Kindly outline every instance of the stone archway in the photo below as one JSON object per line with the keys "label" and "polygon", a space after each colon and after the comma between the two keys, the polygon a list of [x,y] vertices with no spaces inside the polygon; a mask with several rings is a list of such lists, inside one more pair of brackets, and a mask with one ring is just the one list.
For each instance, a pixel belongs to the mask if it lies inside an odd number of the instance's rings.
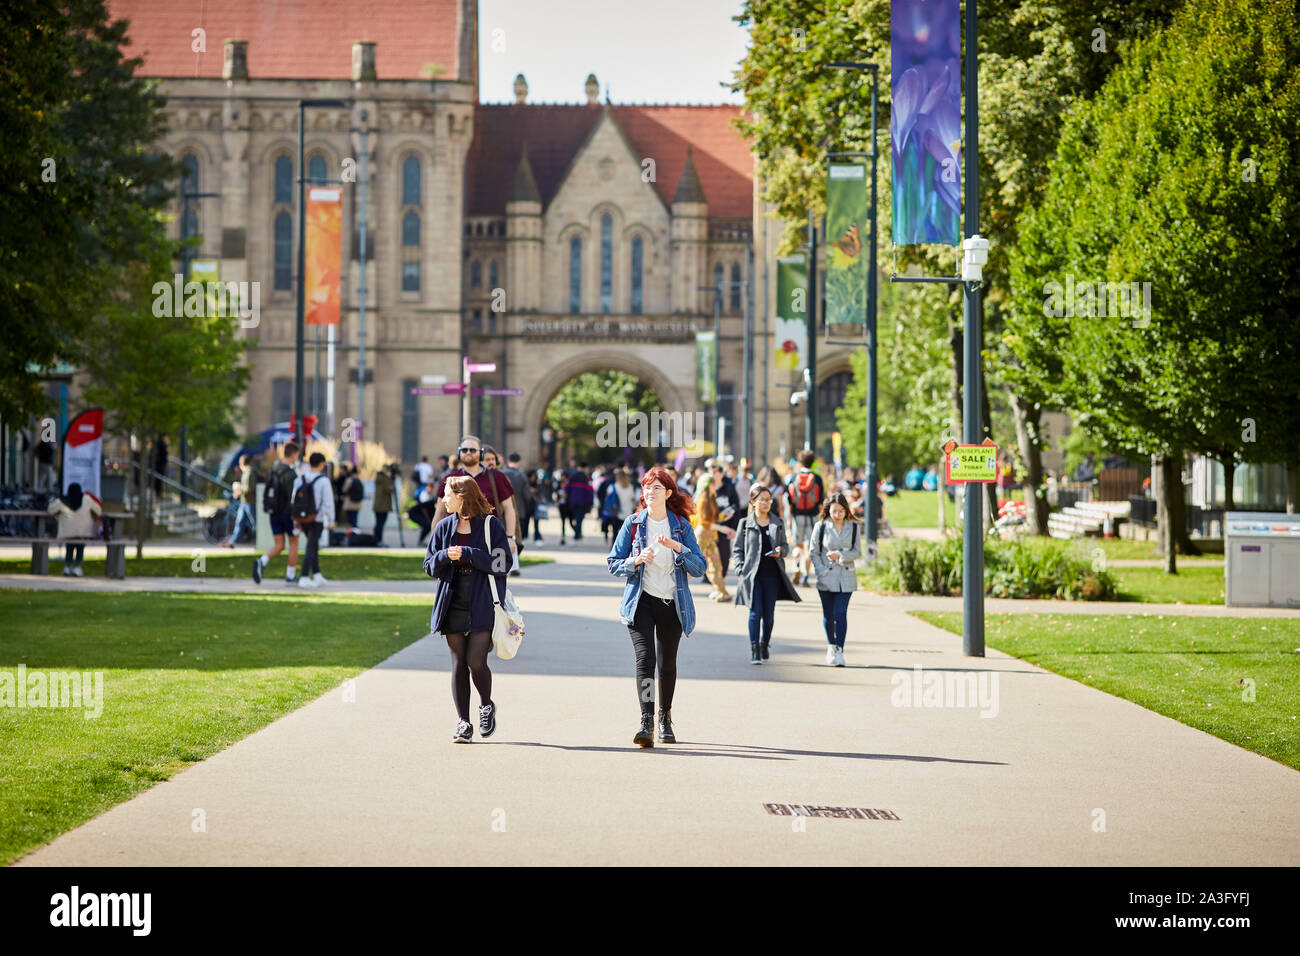
{"label": "stone archway", "polygon": [[[540,433],[547,407],[564,385],[581,374],[611,369],[628,373],[643,382],[657,394],[665,409],[687,411],[695,408],[693,380],[689,386],[673,381],[661,367],[627,349],[585,348],[547,369],[526,391],[526,397],[518,419],[511,422],[509,431],[513,433],[511,447],[520,449],[527,466],[539,460],[541,453]],[[694,347],[692,343],[682,364],[685,374],[692,374]]]}

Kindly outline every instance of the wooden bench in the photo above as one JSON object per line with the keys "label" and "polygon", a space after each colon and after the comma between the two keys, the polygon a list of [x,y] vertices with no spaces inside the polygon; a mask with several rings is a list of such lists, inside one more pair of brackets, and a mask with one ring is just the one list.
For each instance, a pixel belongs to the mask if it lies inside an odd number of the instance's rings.
{"label": "wooden bench", "polygon": [[[30,574],[39,575],[49,575],[49,545],[104,545],[106,549],[106,577],[121,580],[126,578],[125,548],[129,545],[137,545],[137,540],[116,538],[106,541],[97,537],[92,538],[16,537],[0,537],[0,543],[30,544],[32,551]],[[24,510],[0,510],[0,517],[23,517],[52,518],[46,511]],[[101,516],[110,519],[120,519],[132,517],[129,513],[105,513]]]}

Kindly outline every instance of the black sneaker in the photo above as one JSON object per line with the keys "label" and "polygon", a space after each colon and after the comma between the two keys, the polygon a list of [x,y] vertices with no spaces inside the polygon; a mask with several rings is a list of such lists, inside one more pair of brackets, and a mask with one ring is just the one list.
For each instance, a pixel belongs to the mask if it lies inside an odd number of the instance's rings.
{"label": "black sneaker", "polygon": [[479,707],[479,723],[480,733],[482,737],[486,738],[492,735],[496,728],[496,709],[494,701]]}
{"label": "black sneaker", "polygon": [[453,743],[467,743],[471,742],[473,734],[473,727],[467,720],[460,720],[457,725],[455,732],[452,739]]}
{"label": "black sneaker", "polygon": [[658,716],[658,721],[659,727],[658,734],[658,738],[661,742],[672,743],[677,743],[671,722],[671,711],[666,711],[660,708]]}
{"label": "black sneaker", "polygon": [[761,642],[759,646],[761,657],[764,661],[769,659],[769,642]]}
{"label": "black sneaker", "polygon": [[760,645],[755,643],[756,644],[751,644],[751,664],[760,665],[762,664],[762,656],[760,650]]}
{"label": "black sneaker", "polygon": [[644,712],[641,716],[641,723],[640,728],[634,736],[633,743],[645,748],[652,748],[654,744],[653,726],[654,720],[653,712]]}
{"label": "black sneaker", "polygon": [[253,566],[252,576],[255,583],[260,584],[262,581],[262,564],[259,559],[255,559]]}

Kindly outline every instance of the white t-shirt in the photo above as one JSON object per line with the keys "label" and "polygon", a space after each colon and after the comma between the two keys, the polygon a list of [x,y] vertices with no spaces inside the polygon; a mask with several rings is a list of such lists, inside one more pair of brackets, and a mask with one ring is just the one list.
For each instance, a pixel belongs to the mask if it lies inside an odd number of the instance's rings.
{"label": "white t-shirt", "polygon": [[630,515],[634,512],[636,503],[636,489],[630,484],[626,487],[616,485],[616,492],[619,502],[620,510],[620,514],[624,516]]}
{"label": "white t-shirt", "polygon": [[656,597],[670,599],[675,597],[674,562],[675,552],[672,548],[658,544],[655,540],[656,536],[661,535],[671,538],[671,524],[667,517],[659,522],[646,515],[646,546],[655,548],[655,557],[644,566],[643,590]]}
{"label": "white t-shirt", "polygon": [[421,461],[415,465],[415,471],[418,479],[421,484],[428,484],[432,481],[433,473],[433,466],[427,462]]}

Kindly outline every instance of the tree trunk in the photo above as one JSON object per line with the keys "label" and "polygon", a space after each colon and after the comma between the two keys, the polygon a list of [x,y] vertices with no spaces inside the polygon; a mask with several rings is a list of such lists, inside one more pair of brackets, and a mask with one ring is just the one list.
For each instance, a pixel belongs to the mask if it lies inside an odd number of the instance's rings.
{"label": "tree trunk", "polygon": [[136,486],[136,557],[139,558],[143,555],[141,542],[144,536],[146,507],[145,496],[145,466],[146,454],[142,441],[140,451],[140,456],[135,470]]}
{"label": "tree trunk", "polygon": [[[953,405],[955,412],[955,420],[959,423],[964,421],[963,398],[963,364],[964,336],[961,323],[949,316],[949,342],[952,354],[953,370],[954,374],[952,395]],[[956,437],[960,443],[963,439],[963,434],[960,429]]]}
{"label": "tree trunk", "polygon": [[1286,465],[1286,513],[1295,514],[1300,506],[1300,462],[1291,462]]}
{"label": "tree trunk", "polygon": [[1166,455],[1160,457],[1160,491],[1157,502],[1158,546],[1164,558],[1164,570],[1166,574],[1177,574],[1176,559],[1176,535],[1174,530],[1175,518],[1178,508],[1174,501],[1174,485],[1181,487],[1181,480],[1179,455]]}
{"label": "tree trunk", "polygon": [[1236,467],[1233,456],[1229,454],[1221,459],[1223,466],[1225,479],[1224,502],[1224,512],[1235,510],[1234,497],[1234,478]]}
{"label": "tree trunk", "polygon": [[[982,430],[982,439],[992,439],[991,422],[991,407],[987,382],[987,377],[981,364]],[[989,514],[989,518],[986,524],[986,530],[998,516],[998,486],[996,482],[985,485]]]}
{"label": "tree trunk", "polygon": [[1021,477],[1021,484],[1025,495],[1027,518],[1035,535],[1044,536],[1048,535],[1048,523],[1049,509],[1043,477],[1040,438],[1041,406],[1027,403],[1012,391],[1009,395],[1016,428],[1016,434],[1019,453],[1025,467]]}

